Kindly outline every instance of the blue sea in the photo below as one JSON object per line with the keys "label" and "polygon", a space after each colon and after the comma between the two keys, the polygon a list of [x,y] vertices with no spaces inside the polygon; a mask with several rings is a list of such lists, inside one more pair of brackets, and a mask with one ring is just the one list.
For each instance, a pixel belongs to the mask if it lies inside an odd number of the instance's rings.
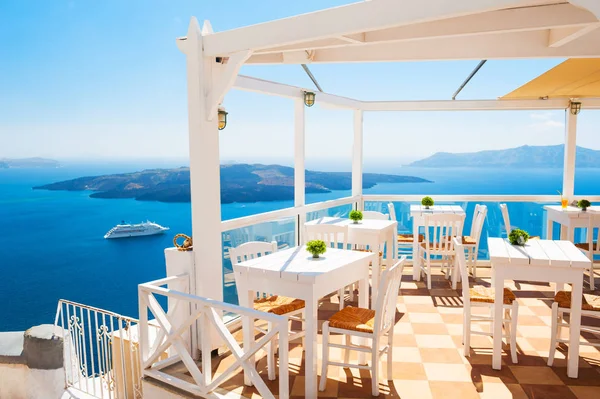
{"label": "blue sea", "polygon": [[[137,284],[165,276],[164,249],[172,245],[172,236],[176,233],[191,233],[191,204],[171,204],[120,199],[91,199],[88,192],[71,192],[32,190],[34,186],[78,177],[140,170],[153,165],[84,165],[70,164],[56,169],[0,169],[0,298],[2,305],[0,316],[0,331],[22,330],[36,324],[53,323],[58,299],[63,298],[137,317]],[[433,169],[398,168],[380,171],[424,177],[434,183],[404,184],[381,184],[365,191],[365,194],[553,194],[561,187],[562,173],[561,169],[513,170],[479,169]],[[171,231],[166,235],[117,240],[106,240],[102,237],[109,229],[122,220],[137,222],[148,220],[170,227]],[[277,201],[246,204],[227,204],[222,206],[223,220],[294,206],[292,201]],[[600,169],[577,169],[576,193],[584,195],[600,194],[597,179]],[[327,194],[312,194],[307,196],[307,203],[350,196],[350,191],[335,191]]]}

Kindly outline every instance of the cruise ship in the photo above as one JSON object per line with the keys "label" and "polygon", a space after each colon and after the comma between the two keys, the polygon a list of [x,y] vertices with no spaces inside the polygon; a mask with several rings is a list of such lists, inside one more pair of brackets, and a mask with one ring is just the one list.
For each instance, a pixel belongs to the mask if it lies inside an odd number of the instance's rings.
{"label": "cruise ship", "polygon": [[122,222],[114,227],[106,233],[104,237],[105,239],[122,238],[140,236],[145,236],[152,235],[161,234],[168,230],[168,227],[164,227],[154,222],[147,221],[139,224],[129,224]]}

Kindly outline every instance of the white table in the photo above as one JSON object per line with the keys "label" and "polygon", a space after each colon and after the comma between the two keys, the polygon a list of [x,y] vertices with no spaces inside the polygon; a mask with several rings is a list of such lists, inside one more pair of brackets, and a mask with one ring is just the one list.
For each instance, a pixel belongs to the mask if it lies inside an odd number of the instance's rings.
{"label": "white table", "polygon": [[488,238],[488,243],[490,258],[492,265],[492,279],[495,292],[493,338],[493,368],[497,370],[501,368],[503,302],[503,290],[505,280],[521,280],[565,284],[572,283],[572,294],[567,375],[572,378],[577,378],[578,374],[579,349],[583,280],[584,270],[590,266],[590,260],[569,241],[535,240],[529,240],[525,246],[513,246],[504,238]]}
{"label": "white table", "polygon": [[[288,249],[240,263],[233,267],[241,306],[252,308],[255,296],[254,291],[266,292],[305,300],[305,386],[305,398],[317,398],[317,341],[318,323],[317,312],[319,299],[357,281],[359,282],[359,307],[368,308],[369,263],[376,262],[377,254],[373,253],[328,248],[326,253],[318,259],[313,259],[303,246]],[[253,320],[243,318],[244,347],[248,347],[253,341]],[[364,364],[364,354],[361,358]],[[251,382],[246,380],[246,385]]]}
{"label": "white table", "polygon": [[[385,242],[386,254],[386,258],[390,263],[396,258],[397,252],[396,245],[397,221],[387,220],[364,219],[355,225],[350,219],[331,217],[324,217],[304,223],[306,225],[325,224],[329,224],[341,226],[349,226],[352,238],[351,243],[355,244],[368,246],[373,252],[377,252],[381,243]],[[377,255],[377,260],[373,262],[372,285],[372,304],[375,304],[381,270],[380,257]]]}
{"label": "white table", "polygon": [[416,266],[418,261],[419,251],[419,244],[418,240],[420,227],[424,227],[425,216],[435,214],[445,213],[465,215],[465,211],[459,205],[437,205],[431,206],[427,209],[422,205],[410,205],[410,214],[413,220],[413,280],[417,280],[420,272],[419,268]]}
{"label": "white table", "polygon": [[583,211],[579,207],[569,206],[564,209],[559,205],[546,205],[544,208],[547,214],[547,224],[546,239],[552,239],[553,227],[553,222],[557,222],[561,225],[560,238],[563,240],[574,241],[574,228],[588,228],[589,216],[592,213],[600,213],[600,206],[592,206]]}

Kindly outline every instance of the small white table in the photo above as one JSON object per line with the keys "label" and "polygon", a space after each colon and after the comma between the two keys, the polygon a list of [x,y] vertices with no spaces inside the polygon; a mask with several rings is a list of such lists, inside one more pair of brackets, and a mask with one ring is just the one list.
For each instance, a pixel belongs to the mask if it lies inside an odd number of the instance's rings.
{"label": "small white table", "polygon": [[437,205],[431,206],[427,209],[422,205],[410,205],[410,214],[413,220],[413,280],[417,280],[419,275],[420,269],[415,265],[418,260],[419,252],[419,244],[418,240],[420,227],[424,227],[425,216],[435,214],[445,213],[465,215],[465,211],[459,205]]}
{"label": "small white table", "polygon": [[[305,301],[305,398],[317,398],[317,343],[318,323],[317,312],[319,299],[357,281],[359,282],[359,307],[368,308],[369,264],[376,261],[377,253],[362,252],[329,248],[319,259],[313,259],[303,246],[288,249],[237,264],[234,268],[240,306],[253,308],[254,291],[264,292],[301,299]],[[253,341],[253,328],[254,320],[243,318],[244,347],[248,347]],[[364,364],[364,354],[361,358]]]}
{"label": "small white table", "polygon": [[488,243],[490,258],[492,265],[492,280],[495,291],[494,308],[493,339],[493,369],[500,370],[501,366],[502,335],[503,301],[503,290],[505,280],[521,280],[565,284],[572,283],[572,294],[567,375],[572,378],[577,378],[578,374],[579,349],[583,280],[584,270],[590,266],[590,260],[569,241],[535,240],[529,240],[525,246],[513,246],[505,238],[488,238]]}
{"label": "small white table", "polygon": [[[381,243],[385,242],[386,254],[386,258],[390,263],[396,258],[397,250],[395,246],[396,244],[397,221],[388,220],[366,219],[362,220],[358,224],[354,224],[350,219],[330,217],[324,217],[304,223],[305,225],[326,224],[330,224],[340,226],[350,226],[352,238],[351,244],[365,245],[369,247],[372,251],[377,253]],[[372,285],[372,305],[376,300],[377,291],[381,270],[380,257],[377,255],[377,260],[373,262]]]}
{"label": "small white table", "polygon": [[553,229],[553,222],[557,222],[561,225],[560,236],[561,240],[574,241],[574,228],[587,228],[589,224],[589,218],[591,213],[600,213],[600,206],[592,206],[583,211],[579,207],[569,206],[564,209],[559,205],[546,205],[544,208],[547,214],[547,224],[546,239],[552,239]]}

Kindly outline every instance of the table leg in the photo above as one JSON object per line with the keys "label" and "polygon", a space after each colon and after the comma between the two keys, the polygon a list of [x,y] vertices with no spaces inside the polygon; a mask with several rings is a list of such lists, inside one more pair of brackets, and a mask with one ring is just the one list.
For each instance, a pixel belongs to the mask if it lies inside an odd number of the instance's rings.
{"label": "table leg", "polygon": [[568,231],[569,227],[562,224],[560,224],[560,240],[567,240],[568,238]]}
{"label": "table leg", "polygon": [[[318,326],[318,299],[312,290],[310,296],[305,301],[305,349],[305,398],[316,399],[317,397],[317,360],[318,356],[317,352],[318,348],[317,342]],[[362,293],[364,287],[359,287],[359,297]]]}
{"label": "table leg", "polygon": [[494,282],[493,286],[495,290],[494,296],[493,321],[493,353],[492,366],[494,370],[501,370],[502,340],[503,298],[504,276],[499,267],[493,267],[492,273]]}
{"label": "table leg", "polygon": [[[372,262],[372,284],[371,299],[373,303],[375,303],[379,284],[379,280],[382,266],[379,255],[378,250],[379,252],[379,239],[377,236],[377,240],[373,240],[369,245],[375,255],[375,259]],[[367,294],[368,292],[368,285],[367,287]]]}
{"label": "table leg", "polygon": [[572,285],[571,310],[569,333],[569,340],[567,373],[570,378],[578,378],[579,351],[581,320],[582,293],[583,287],[583,272],[576,279]]}
{"label": "table leg", "polygon": [[552,240],[553,232],[553,227],[554,221],[550,218],[547,219],[546,234],[546,239],[548,240]]}
{"label": "table leg", "polygon": [[[243,345],[245,349],[250,348],[254,340],[254,326],[255,320],[249,317],[242,317],[243,339]],[[241,284],[238,280],[237,285],[239,294],[239,300],[240,306],[247,308],[253,308],[253,304],[255,295],[254,291],[248,290],[244,284]],[[244,372],[244,384],[248,386],[253,386],[252,382],[249,376]],[[253,363],[255,362],[255,358],[253,355],[249,360]]]}
{"label": "table leg", "polygon": [[[368,289],[369,285],[368,276],[368,267],[367,265],[366,273],[365,277],[359,281],[359,291],[358,304],[360,308],[369,308],[368,299]],[[360,351],[358,356],[358,360],[359,364],[366,364],[366,356],[365,352]],[[366,338],[359,338],[359,343],[362,345],[366,345]],[[372,303],[372,307],[376,306],[375,305],[375,301],[373,299]]]}
{"label": "table leg", "polygon": [[418,239],[419,227],[419,223],[417,223],[416,218],[413,218],[413,249],[412,253],[413,275],[413,281],[417,281],[420,272],[419,267],[419,244]]}

